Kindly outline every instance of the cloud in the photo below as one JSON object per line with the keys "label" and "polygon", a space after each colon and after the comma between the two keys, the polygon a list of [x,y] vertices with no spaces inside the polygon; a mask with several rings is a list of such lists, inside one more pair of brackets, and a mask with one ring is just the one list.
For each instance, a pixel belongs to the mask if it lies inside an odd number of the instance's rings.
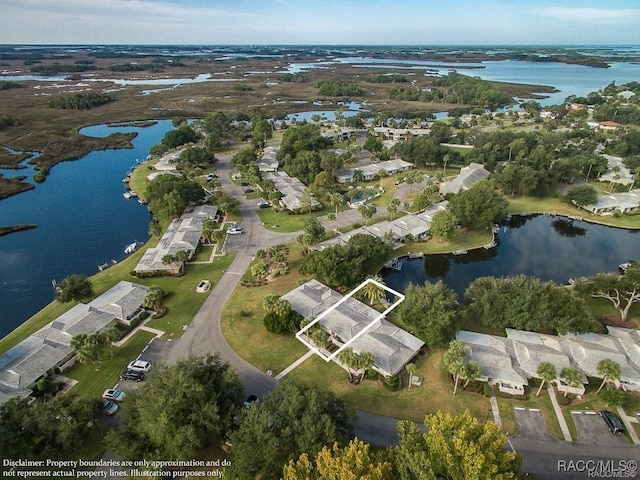
{"label": "cloud", "polygon": [[640,20],[640,9],[615,9],[593,8],[548,7],[537,10],[539,14],[546,17],[573,22],[596,24],[628,23]]}

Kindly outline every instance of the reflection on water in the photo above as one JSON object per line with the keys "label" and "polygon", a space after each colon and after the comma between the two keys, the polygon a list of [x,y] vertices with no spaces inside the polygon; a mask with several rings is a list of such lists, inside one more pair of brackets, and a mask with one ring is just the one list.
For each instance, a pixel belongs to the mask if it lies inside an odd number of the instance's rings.
{"label": "reflection on water", "polygon": [[531,217],[513,216],[507,224],[503,226],[497,236],[498,246],[487,251],[482,248],[473,250],[465,255],[428,255],[421,259],[403,259],[401,271],[382,271],[384,281],[393,289],[404,291],[409,283],[422,284],[426,281],[435,282],[441,279],[461,296],[468,285],[478,277],[487,276],[502,277],[523,274],[537,277],[544,281],[552,280],[560,284],[566,284],[570,278],[595,275],[600,272],[617,271],[618,264],[631,260],[640,260],[640,232],[595,225],[564,218],[540,215]]}

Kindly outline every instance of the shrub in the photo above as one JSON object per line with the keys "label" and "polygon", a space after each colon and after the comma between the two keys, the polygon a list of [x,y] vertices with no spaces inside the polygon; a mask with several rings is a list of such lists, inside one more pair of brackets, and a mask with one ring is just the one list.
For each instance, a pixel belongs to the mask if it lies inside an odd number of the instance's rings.
{"label": "shrub", "polygon": [[484,383],[482,388],[483,394],[486,397],[491,397],[491,388],[489,384],[488,383]]}
{"label": "shrub", "polygon": [[619,406],[623,406],[626,398],[623,392],[618,390],[608,389],[600,391],[599,396],[609,407],[614,408]]}
{"label": "shrub", "polygon": [[563,394],[557,394],[557,400],[559,405],[564,406],[565,406],[571,403],[571,399],[568,395],[566,398]]}
{"label": "shrub", "polygon": [[267,313],[263,319],[263,323],[267,331],[271,333],[280,334],[292,333],[298,330],[302,317],[295,311],[292,310],[285,315],[280,315],[273,312]]}
{"label": "shrub", "polygon": [[381,378],[381,382],[384,388],[389,391],[396,391],[399,389],[400,385],[400,378],[397,376],[385,376]]}

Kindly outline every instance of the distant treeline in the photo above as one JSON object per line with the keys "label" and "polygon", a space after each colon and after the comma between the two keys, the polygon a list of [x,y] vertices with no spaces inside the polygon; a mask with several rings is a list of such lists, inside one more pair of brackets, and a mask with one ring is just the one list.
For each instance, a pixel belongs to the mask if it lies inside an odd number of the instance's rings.
{"label": "distant treeline", "polygon": [[322,81],[317,84],[321,95],[342,97],[343,96],[363,96],[363,90],[356,84],[336,81],[330,80],[332,81]]}
{"label": "distant treeline", "polygon": [[304,74],[300,73],[284,73],[277,75],[277,79],[282,82],[295,83],[304,83],[308,82],[308,78]]}
{"label": "distant treeline", "polygon": [[57,98],[49,102],[49,107],[64,109],[90,109],[114,101],[116,98],[110,95],[91,92],[86,93],[79,93],[72,95]]}
{"label": "distant treeline", "polygon": [[387,90],[387,94],[390,99],[397,100],[429,102],[439,102],[480,106],[493,109],[510,104],[513,99],[488,82],[477,77],[469,77],[454,72],[433,81],[432,88],[421,90],[408,89],[404,87],[392,87]]}
{"label": "distant treeline", "polygon": [[31,72],[44,75],[54,75],[62,73],[76,73],[97,70],[96,65],[85,63],[63,64],[55,63],[50,65],[34,65],[30,67]]}
{"label": "distant treeline", "polygon": [[22,88],[22,85],[16,82],[12,81],[6,81],[2,80],[4,81],[0,81],[0,91],[5,90],[7,90],[13,88]]}
{"label": "distant treeline", "polygon": [[372,75],[368,78],[368,82],[373,83],[405,83],[409,81],[406,76],[398,74],[375,74],[377,75]]}
{"label": "distant treeline", "polygon": [[112,64],[107,67],[109,71],[116,72],[124,72],[149,71],[156,72],[163,71],[165,67],[182,67],[186,66],[183,62],[175,61],[167,62],[161,59],[155,59],[149,63],[134,63]]}

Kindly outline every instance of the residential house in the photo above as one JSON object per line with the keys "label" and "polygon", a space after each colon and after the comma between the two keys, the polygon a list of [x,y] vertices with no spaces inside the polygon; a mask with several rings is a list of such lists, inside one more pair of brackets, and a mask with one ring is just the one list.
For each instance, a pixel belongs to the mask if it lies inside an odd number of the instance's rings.
{"label": "residential house", "polygon": [[394,159],[375,163],[371,163],[355,166],[357,167],[341,170],[336,176],[337,183],[351,183],[359,180],[356,174],[358,170],[361,177],[360,180],[366,181],[370,181],[380,177],[394,175],[409,170],[413,168],[413,164],[399,159]]}
{"label": "residential house", "polygon": [[506,329],[507,338],[512,341],[512,348],[515,355],[515,361],[519,368],[526,374],[527,378],[538,377],[537,369],[540,363],[544,362],[548,362],[554,365],[559,376],[555,381],[557,388],[560,392],[570,393],[580,395],[584,394],[585,390],[584,385],[588,383],[586,376],[582,376],[582,384],[578,386],[570,386],[560,375],[562,369],[575,366],[563,347],[562,340],[560,337],[533,332],[510,329]]}
{"label": "residential house", "polygon": [[613,121],[601,121],[603,122],[599,122],[599,129],[607,131],[614,131],[618,130],[621,126],[621,124]]}
{"label": "residential house", "polygon": [[94,335],[116,322],[128,325],[138,317],[143,310],[143,301],[148,287],[126,281],[122,281],[88,304],[79,303],[33,334],[0,356],[0,405],[12,398],[25,398],[29,396],[38,380],[49,373],[63,371],[75,363],[75,355],[70,346],[73,337],[80,334]]}
{"label": "residential house", "polygon": [[481,373],[480,381],[487,382],[497,387],[500,392],[516,395],[524,395],[528,381],[523,371],[517,367],[510,353],[510,341],[506,338],[467,331],[459,331],[456,336],[458,340],[464,343],[468,351],[467,358],[476,362],[480,365]]}
{"label": "residential house", "polygon": [[398,218],[392,221],[385,221],[374,225],[361,228],[319,243],[311,247],[313,250],[321,250],[337,244],[346,244],[352,236],[359,233],[384,238],[387,232],[391,232],[392,240],[397,247],[401,246],[401,242],[410,235],[415,239],[419,240],[424,239],[428,236],[433,215],[439,211],[446,210],[448,204],[447,200],[431,206],[421,213],[415,214],[409,214]]}
{"label": "residential house", "polygon": [[218,208],[212,205],[192,206],[186,208],[184,213],[178,218],[173,220],[161,238],[156,247],[147,249],[134,270],[137,273],[148,273],[172,271],[185,267],[182,263],[176,264],[166,264],[162,262],[165,255],[174,255],[180,251],[186,251],[189,260],[193,256],[199,244],[202,235],[204,218],[216,219]]}
{"label": "residential house", "polygon": [[321,133],[324,138],[327,138],[337,142],[345,141],[352,138],[357,135],[357,133],[365,130],[360,130],[352,128],[342,127],[338,127]]}
{"label": "residential house", "polygon": [[[286,172],[278,171],[276,172],[267,172],[264,176],[265,179],[272,180],[276,189],[283,195],[280,201],[281,206],[291,211],[296,212],[308,207],[303,205],[303,193],[307,188],[301,181],[296,178],[290,177]],[[311,209],[318,209],[323,206],[311,195]]]}
{"label": "residential house", "polygon": [[598,363],[605,359],[611,359],[620,365],[622,374],[617,386],[630,391],[640,391],[640,370],[637,364],[637,353],[640,348],[640,341],[637,330],[621,329],[609,329],[609,335],[592,333],[576,334],[568,334],[563,336],[563,341],[577,367],[588,376],[602,378],[597,369]]}
{"label": "residential house", "polygon": [[[338,348],[352,340],[349,346],[357,353],[370,352],[374,357],[373,369],[386,376],[398,375],[404,367],[420,350],[425,345],[421,340],[384,319],[377,319],[381,313],[351,296],[319,321],[320,326],[330,335],[330,339]],[[316,317],[343,299],[342,295],[316,280],[311,280],[280,297],[289,303],[293,309],[305,318]]]}
{"label": "residential house", "polygon": [[449,194],[456,194],[462,191],[470,189],[474,184],[482,180],[486,179],[490,176],[490,172],[486,170],[482,164],[472,163],[467,166],[462,168],[461,169],[460,174],[450,181],[440,184],[440,193],[444,195]]}
{"label": "residential house", "polygon": [[279,147],[268,145],[263,149],[263,153],[260,159],[257,164],[260,172],[273,172],[278,170],[279,164],[276,158]]}
{"label": "residential house", "polygon": [[636,189],[628,192],[616,193],[605,195],[598,195],[596,203],[587,205],[581,207],[595,214],[604,215],[611,215],[618,211],[622,213],[631,213],[640,211],[640,189]]}

